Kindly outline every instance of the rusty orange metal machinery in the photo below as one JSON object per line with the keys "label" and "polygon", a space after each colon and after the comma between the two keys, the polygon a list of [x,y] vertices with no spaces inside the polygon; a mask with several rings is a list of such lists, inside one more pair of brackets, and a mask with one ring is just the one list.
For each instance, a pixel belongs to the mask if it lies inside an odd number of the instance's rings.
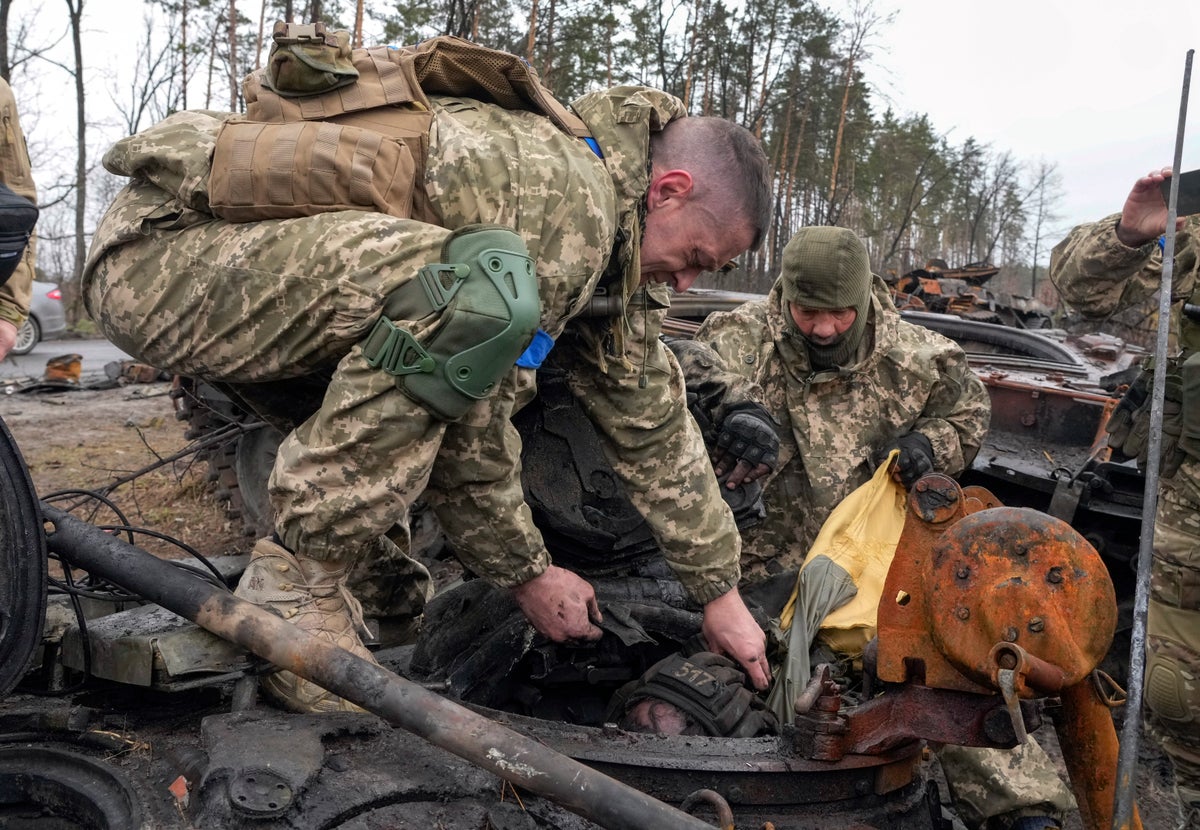
{"label": "rusty orange metal machinery", "polygon": [[[909,493],[906,524],[883,590],[878,616],[877,676],[883,681],[1003,697],[1019,740],[1026,738],[1019,700],[1040,697],[1059,697],[1062,703],[1052,714],[1085,828],[1111,827],[1119,748],[1110,708],[1123,703],[1123,692],[1097,668],[1113,641],[1117,614],[1115,593],[1106,568],[1096,550],[1068,524],[1035,510],[1002,506],[986,488],[961,487],[950,477],[934,474],[920,479]],[[1135,813],[1133,827],[1142,827]]]}

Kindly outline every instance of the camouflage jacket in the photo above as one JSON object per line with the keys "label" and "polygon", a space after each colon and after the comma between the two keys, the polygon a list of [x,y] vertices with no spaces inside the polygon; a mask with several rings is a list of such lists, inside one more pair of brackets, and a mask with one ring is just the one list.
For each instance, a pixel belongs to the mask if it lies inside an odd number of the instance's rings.
{"label": "camouflage jacket", "polygon": [[[1116,230],[1119,213],[1098,221],[1077,226],[1052,250],[1049,277],[1065,301],[1089,318],[1102,318],[1127,308],[1144,303],[1158,291],[1162,275],[1162,251],[1156,239],[1138,248],[1130,248],[1118,240]],[[1172,290],[1172,301],[1200,304],[1200,217],[1191,216],[1175,238]],[[1178,330],[1180,347],[1190,354],[1200,349],[1200,323],[1181,317]]]}
{"label": "camouflage jacket", "polygon": [[786,364],[780,346],[788,337],[778,283],[765,299],[748,303],[733,311],[710,315],[697,334],[697,340],[713,349],[715,366],[706,367],[687,361],[689,389],[700,376],[733,394],[759,398],[782,428],[780,454],[775,472],[765,483],[766,520],[748,532],[743,550],[743,569],[750,581],[799,566],[832,508],[873,475],[872,456],[902,434],[916,430],[930,438],[936,470],[951,475],[961,472],[977,454],[990,419],[990,400],[984,383],[970,370],[963,350],[950,340],[923,327],[904,322],[889,301],[883,283],[876,278],[866,334],[856,363],[846,369],[813,373],[807,364]]}
{"label": "camouflage jacket", "polygon": [[571,367],[567,380],[596,427],[609,460],[640,513],[645,517],[671,566],[693,599],[703,604],[730,590],[738,583],[740,540],[731,511],[721,497],[699,429],[687,411],[684,381],[680,368],[658,336],[670,301],[666,286],[640,287],[640,244],[645,194],[649,186],[649,142],[651,133],[686,113],[681,102],[663,93],[636,87],[622,87],[581,97],[572,106],[588,126],[601,149],[614,184],[618,208],[617,243],[605,277],[619,278],[627,310],[622,318],[577,319],[571,323],[555,348],[564,350],[558,361]]}
{"label": "camouflage jacket", "polygon": [[[0,118],[4,119],[0,135],[0,180],[17,194],[36,202],[36,192],[24,135],[20,126],[14,97],[11,87],[0,78]],[[28,315],[33,281],[35,277],[35,244],[32,237],[13,275],[0,288],[0,320],[6,320],[19,328]]]}
{"label": "camouflage jacket", "polygon": [[[587,95],[573,105],[601,148],[613,191],[565,198],[561,210],[562,240],[527,239],[540,275],[559,275],[541,284],[542,326],[557,339],[554,358],[570,368],[569,383],[595,425],[613,466],[693,600],[705,604],[737,584],[740,542],[733,518],[712,475],[701,436],[686,410],[682,373],[657,336],[669,301],[666,287],[639,288],[642,211],[649,182],[649,141],[651,133],[686,113],[680,101],[664,93],[636,86]],[[157,128],[119,142],[104,157],[108,169],[154,186],[127,187],[113,204],[95,234],[85,270],[84,283],[105,252],[140,236],[146,223],[169,220],[178,228],[213,220],[207,209],[206,176],[220,114],[195,111],[174,115]],[[467,528],[446,528],[452,539],[475,538],[463,561],[481,576],[501,585],[520,584],[544,570],[549,559],[528,512],[510,509],[522,499],[512,460],[520,455],[513,435],[501,446],[480,447],[476,465],[513,471],[478,497],[478,509],[496,524],[512,524],[487,538],[503,540],[492,550]],[[581,310],[602,278],[621,288],[627,311],[620,316],[566,321]],[[594,273],[565,273],[553,260],[565,246],[591,245],[600,225],[608,226],[598,250],[572,251],[572,260],[595,262]],[[453,193],[442,195],[441,209],[450,228],[456,220]],[[580,140],[575,164],[596,164],[592,150]],[[437,169],[461,168],[470,158],[454,164],[430,162],[430,179],[437,179]],[[600,206],[616,211],[605,224],[590,213]],[[467,202],[491,194],[463,193]]]}

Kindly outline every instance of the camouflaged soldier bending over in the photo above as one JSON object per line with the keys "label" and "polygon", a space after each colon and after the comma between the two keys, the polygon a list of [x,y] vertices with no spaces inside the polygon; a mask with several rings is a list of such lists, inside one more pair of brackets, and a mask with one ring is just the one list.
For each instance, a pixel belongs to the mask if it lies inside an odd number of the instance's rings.
{"label": "camouflaged soldier bending over", "polygon": [[[852,231],[834,227],[801,228],[785,247],[780,277],[766,298],[708,317],[693,340],[672,343],[701,411],[725,432],[729,416],[745,419],[753,410],[745,401],[760,401],[762,430],[779,423],[780,445],[764,480],[765,520],[747,531],[743,553],[743,588],[777,617],[822,526],[837,504],[866,482],[892,449],[900,450],[893,476],[907,488],[928,471],[957,476],[977,454],[989,424],[991,407],[987,389],[971,369],[960,346],[937,333],[901,319],[882,281],[872,274],[866,247]],[[1011,751],[947,746],[938,753],[957,809],[969,828],[1031,830],[1056,827],[1075,801],[1041,748],[1031,741]],[[770,442],[753,440],[743,428],[739,452],[720,452],[717,473],[738,462],[727,482],[736,487],[743,473],[754,475],[767,471],[755,449]]]}
{"label": "camouflaged soldier bending over", "polygon": [[[1171,761],[1184,817],[1180,828],[1200,828],[1200,323],[1191,312],[1179,314],[1177,333],[1179,352],[1169,363],[1164,394],[1159,491],[1154,527],[1147,628],[1144,697],[1147,723]],[[1172,172],[1167,167],[1136,180],[1120,213],[1076,227],[1052,250],[1049,275],[1064,300],[1089,318],[1098,319],[1145,302],[1157,294],[1162,274],[1162,241],[1169,213],[1159,186]],[[1108,425],[1110,445],[1119,453],[1145,463],[1152,397],[1146,381],[1152,375],[1148,371],[1126,393]],[[1200,305],[1200,217],[1179,217],[1175,235],[1172,301],[1183,308]]]}
{"label": "camouflaged soldier bending over", "polygon": [[[761,689],[769,682],[763,635],[738,595],[740,542],[731,512],[722,500],[697,429],[687,412],[680,368],[657,338],[670,294],[759,244],[769,221],[771,198],[766,157],[749,131],[722,119],[687,117],[682,102],[660,91],[630,86],[586,95],[567,109],[554,102],[518,58],[445,37],[408,49],[347,49],[345,34],[279,24],[269,68],[246,79],[247,117],[189,110],[116,145],[104,156],[107,169],[133,179],[110,207],[95,235],[83,279],[87,308],[113,343],[172,373],[244,383],[291,377],[336,364],[321,408],[282,441],[270,484],[277,534],[258,542],[236,593],[365,658],[359,603],[346,587],[346,571],[424,494],[466,568],[511,592],[533,627],[552,640],[598,639],[599,608],[589,583],[552,563],[521,494],[519,438],[509,417],[535,394],[535,368],[551,345],[570,367],[572,387],[597,427],[613,464],[692,599],[704,606],[704,633],[712,649],[736,658]],[[269,694],[296,711],[325,711],[352,706],[293,676],[279,672],[264,682]]]}

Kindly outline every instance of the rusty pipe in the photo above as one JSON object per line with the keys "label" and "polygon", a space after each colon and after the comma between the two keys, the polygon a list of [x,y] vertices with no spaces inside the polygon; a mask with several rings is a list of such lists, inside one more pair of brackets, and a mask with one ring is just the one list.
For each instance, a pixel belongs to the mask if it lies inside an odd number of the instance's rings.
{"label": "rusty pipe", "polygon": [[[1062,707],[1052,715],[1083,825],[1088,830],[1107,830],[1113,825],[1117,787],[1119,746],[1110,708],[1102,698],[1091,676],[1065,688],[1060,693]],[[1131,816],[1124,826],[1130,830],[1143,830],[1136,803],[1130,803]]]}
{"label": "rusty pipe", "polygon": [[712,826],[396,675],[382,667],[317,638],[257,606],[235,597],[232,593],[43,502],[48,547],[72,565],[111,582],[192,621],[216,635],[240,645],[257,656],[309,680],[505,780],[545,798],[609,830],[640,830],[651,827],[667,830],[712,830]]}

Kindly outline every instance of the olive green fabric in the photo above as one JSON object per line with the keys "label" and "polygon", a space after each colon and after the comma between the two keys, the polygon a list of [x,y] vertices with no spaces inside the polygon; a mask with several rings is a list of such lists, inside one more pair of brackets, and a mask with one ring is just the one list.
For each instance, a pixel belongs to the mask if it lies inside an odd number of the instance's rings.
{"label": "olive green fabric", "polygon": [[[848,229],[828,226],[801,227],[785,247],[780,279],[785,307],[782,311],[790,336],[787,348],[806,352],[814,368],[824,370],[846,365],[852,360],[858,349],[867,324],[873,275],[865,247],[857,235]],[[856,309],[856,319],[835,343],[818,345],[798,330],[787,307],[788,303],[815,309]]]}
{"label": "olive green fabric", "polygon": [[847,229],[829,226],[814,226],[799,229],[784,248],[780,280],[784,300],[811,308],[825,309],[854,308],[862,314],[866,311],[869,302],[872,274],[866,250],[856,234]]}
{"label": "olive green fabric", "polygon": [[323,92],[353,83],[360,76],[351,59],[350,36],[346,31],[327,32],[323,24],[300,25],[276,22],[267,67],[267,76],[272,89],[284,96],[303,96]]}

